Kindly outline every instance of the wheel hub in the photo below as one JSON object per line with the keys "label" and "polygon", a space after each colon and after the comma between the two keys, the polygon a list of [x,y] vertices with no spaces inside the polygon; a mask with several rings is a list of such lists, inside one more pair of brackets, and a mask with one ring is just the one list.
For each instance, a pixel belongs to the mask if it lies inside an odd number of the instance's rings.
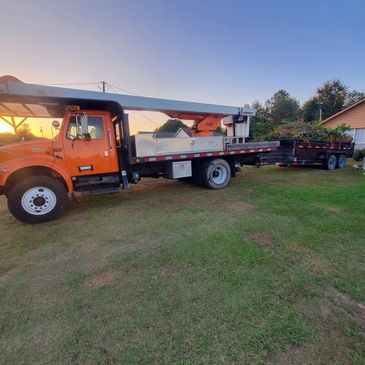
{"label": "wheel hub", "polygon": [[44,204],[45,206],[46,200],[44,197],[37,197],[33,200],[33,204],[38,207],[42,207]]}
{"label": "wheel hub", "polygon": [[226,169],[222,168],[221,166],[217,166],[212,172],[212,178],[213,182],[219,185],[224,183],[227,177],[227,173]]}
{"label": "wheel hub", "polygon": [[34,215],[43,215],[48,213],[54,209],[56,205],[57,201],[56,195],[51,189],[44,187],[33,187],[25,192],[22,197],[21,203],[24,210],[28,213]]}

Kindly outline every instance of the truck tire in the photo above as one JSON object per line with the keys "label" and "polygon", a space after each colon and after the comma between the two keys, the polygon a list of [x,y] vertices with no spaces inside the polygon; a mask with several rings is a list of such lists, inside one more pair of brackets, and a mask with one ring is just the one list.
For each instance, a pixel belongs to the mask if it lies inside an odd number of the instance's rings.
{"label": "truck tire", "polygon": [[25,223],[34,224],[53,220],[61,216],[66,211],[68,200],[67,192],[63,184],[57,180],[48,176],[33,176],[20,181],[13,186],[8,195],[8,207],[13,216]]}
{"label": "truck tire", "polygon": [[323,167],[328,170],[332,170],[336,168],[337,164],[337,159],[335,155],[330,155],[329,157],[324,160],[323,161]]}
{"label": "truck tire", "polygon": [[231,169],[227,161],[223,159],[212,159],[214,160],[209,160],[204,163],[202,167],[202,184],[211,189],[222,189],[226,187],[230,180],[231,174]]}
{"label": "truck tire", "polygon": [[337,167],[340,169],[342,169],[346,167],[346,155],[342,154],[338,156],[337,163]]}

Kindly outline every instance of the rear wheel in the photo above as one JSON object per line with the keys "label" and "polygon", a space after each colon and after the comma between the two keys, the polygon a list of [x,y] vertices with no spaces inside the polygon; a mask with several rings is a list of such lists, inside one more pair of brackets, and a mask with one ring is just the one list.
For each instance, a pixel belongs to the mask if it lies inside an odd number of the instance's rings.
{"label": "rear wheel", "polygon": [[337,164],[337,159],[335,155],[331,155],[323,161],[323,167],[328,170],[332,170],[336,168]]}
{"label": "rear wheel", "polygon": [[68,200],[67,192],[63,184],[57,180],[48,176],[33,176],[20,181],[11,189],[8,195],[8,207],[13,216],[25,223],[40,223],[56,219],[63,214],[66,209]]}
{"label": "rear wheel", "polygon": [[345,168],[346,164],[346,156],[344,154],[340,154],[342,155],[338,156],[337,166],[340,170],[341,169]]}
{"label": "rear wheel", "polygon": [[231,174],[231,170],[229,165],[227,161],[222,159],[216,159],[210,160],[205,162],[202,167],[202,181],[205,186],[211,189],[221,189],[227,186],[230,180]]}

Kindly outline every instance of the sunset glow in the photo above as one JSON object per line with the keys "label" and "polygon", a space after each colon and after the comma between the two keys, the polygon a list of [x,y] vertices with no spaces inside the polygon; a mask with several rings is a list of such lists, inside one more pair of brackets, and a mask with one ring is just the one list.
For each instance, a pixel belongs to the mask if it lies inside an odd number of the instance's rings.
{"label": "sunset glow", "polygon": [[[29,127],[31,133],[36,137],[52,138],[55,133],[52,129],[52,124],[51,126],[52,121],[56,119],[62,122],[62,119],[58,118],[27,118],[19,128]],[[4,121],[0,119],[0,133],[14,133],[14,129],[8,124]],[[20,117],[15,117],[14,118],[16,125],[24,119]],[[9,121],[10,117],[3,117]]]}
{"label": "sunset glow", "polygon": [[4,122],[0,120],[0,133],[13,133],[13,130],[11,126]]}

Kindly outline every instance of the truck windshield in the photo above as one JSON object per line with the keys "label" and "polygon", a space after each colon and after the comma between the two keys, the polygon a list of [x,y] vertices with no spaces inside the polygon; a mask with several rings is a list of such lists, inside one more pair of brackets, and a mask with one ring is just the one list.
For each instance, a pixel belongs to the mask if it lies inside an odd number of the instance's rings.
{"label": "truck windshield", "polygon": [[52,125],[53,120],[58,120],[61,127],[62,122],[62,118],[53,118],[21,117],[0,116],[0,145],[27,140],[31,140],[43,138],[48,139],[54,139],[58,136],[59,128],[55,129]]}

